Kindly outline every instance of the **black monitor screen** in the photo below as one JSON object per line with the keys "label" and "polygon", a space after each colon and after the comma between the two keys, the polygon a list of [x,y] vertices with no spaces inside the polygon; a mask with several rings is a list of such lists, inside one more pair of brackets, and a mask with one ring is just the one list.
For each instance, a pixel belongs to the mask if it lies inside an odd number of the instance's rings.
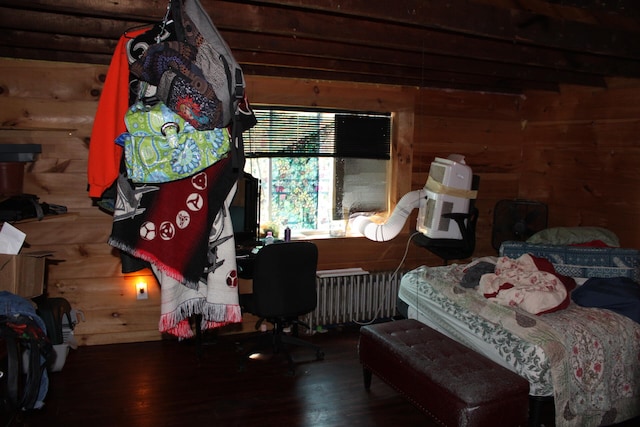
{"label": "black monitor screen", "polygon": [[233,227],[236,244],[243,244],[252,243],[256,241],[258,237],[259,217],[259,203],[260,193],[259,180],[248,173],[245,173],[238,181],[238,187],[231,205],[229,209]]}

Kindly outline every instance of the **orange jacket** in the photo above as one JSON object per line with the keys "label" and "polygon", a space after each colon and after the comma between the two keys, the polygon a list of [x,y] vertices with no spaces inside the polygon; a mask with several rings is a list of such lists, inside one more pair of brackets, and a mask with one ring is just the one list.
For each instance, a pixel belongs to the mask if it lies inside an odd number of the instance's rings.
{"label": "orange jacket", "polygon": [[88,172],[89,196],[97,198],[101,197],[104,191],[111,186],[118,176],[122,152],[122,148],[115,143],[115,139],[126,130],[124,116],[129,106],[129,65],[126,45],[129,40],[149,30],[149,28],[143,28],[125,33],[119,40],[110,64],[94,120],[90,142],[88,164]]}

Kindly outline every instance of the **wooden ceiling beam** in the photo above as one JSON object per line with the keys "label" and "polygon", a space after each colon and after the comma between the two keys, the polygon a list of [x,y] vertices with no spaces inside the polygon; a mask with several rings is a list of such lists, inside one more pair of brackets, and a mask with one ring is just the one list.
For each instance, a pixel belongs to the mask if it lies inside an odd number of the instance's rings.
{"label": "wooden ceiling beam", "polygon": [[138,20],[144,22],[155,22],[161,19],[164,15],[168,4],[168,0],[147,0],[125,1],[84,0],[2,0],[2,6],[31,11],[41,11],[88,17],[93,17],[110,18],[117,17],[124,20]]}
{"label": "wooden ceiling beam", "polygon": [[398,68],[404,72],[411,68],[411,75],[420,75],[422,71],[433,71],[456,72],[463,69],[468,73],[499,78],[554,83],[561,82],[591,86],[604,86],[604,81],[600,75],[522,66],[518,64],[497,64],[491,61],[471,60],[461,57],[436,55],[364,46],[355,49],[351,46],[335,42],[318,42],[310,40],[250,33],[228,31],[223,33],[225,39],[233,48],[234,52],[239,50],[270,53],[298,55],[306,58],[312,56],[329,60],[342,59],[346,61],[370,63],[374,66],[385,65]]}
{"label": "wooden ceiling beam", "polygon": [[[444,85],[451,88],[488,86],[497,92],[499,87],[507,88],[510,94],[516,88],[522,88],[521,81],[527,80],[526,76],[490,76],[479,73],[462,73],[454,70],[422,69],[398,63],[376,63],[343,58],[330,58],[288,53],[258,52],[251,50],[236,49],[233,54],[243,67],[262,66],[289,70],[288,75],[299,77],[308,77],[313,74],[326,76],[337,69],[346,80],[371,82],[388,84],[394,82],[409,86],[421,86],[428,82],[440,81]],[[26,36],[22,31],[8,31],[0,44],[0,55],[13,54],[9,46],[20,46],[26,54],[27,59],[55,60],[69,62],[83,62],[89,58],[102,64],[109,64],[114,46],[111,40],[60,35],[52,36],[39,33]],[[544,84],[540,82],[541,87],[556,87],[549,81]],[[513,82],[505,86],[506,81]]]}
{"label": "wooden ceiling beam", "polygon": [[[303,17],[295,17],[295,21],[306,27],[306,31],[289,30],[288,23],[279,18],[282,14],[272,10],[267,11],[259,10],[262,19],[245,18],[239,23],[232,17],[238,14],[222,14],[215,17],[220,29],[232,27],[242,30],[248,28],[260,36],[277,35],[295,40],[304,39],[316,41],[315,48],[322,48],[324,43],[342,44],[348,33],[339,27],[349,27],[353,33],[348,41],[356,46],[349,47],[353,51],[369,47],[386,48],[388,53],[380,56],[381,60],[395,51],[412,51],[421,55],[437,55],[454,58],[463,57],[483,61],[504,63],[508,57],[507,65],[518,67],[526,65],[560,71],[566,70],[591,74],[610,74],[614,71],[623,74],[633,74],[633,70],[638,68],[634,62],[631,67],[623,61],[605,61],[601,59],[579,54],[564,54],[550,53],[541,49],[507,46],[470,39],[452,40],[444,34],[426,34],[414,29],[409,31],[397,26],[387,28],[387,34],[392,41],[386,40],[384,35],[368,41],[368,36],[372,31],[371,24],[358,25],[358,21],[341,22],[330,30],[333,36],[323,33],[324,22],[310,30]],[[126,29],[139,25],[141,21],[117,21],[110,19],[67,16],[41,12],[13,11],[5,8],[0,15],[0,27],[28,29],[38,32],[49,32],[55,34],[80,34],[84,35],[99,34],[103,37],[112,37],[115,41]],[[272,23],[267,25],[260,22]]]}
{"label": "wooden ceiling beam", "polygon": [[393,24],[381,25],[377,23],[350,18],[322,15],[312,17],[300,12],[293,11],[285,12],[259,6],[248,9],[243,5],[237,8],[229,7],[223,11],[210,11],[211,17],[219,28],[228,30],[245,31],[302,39],[350,44],[356,49],[362,46],[368,46],[474,59],[547,68],[552,69],[608,75],[627,71],[628,77],[640,75],[640,67],[636,60],[610,59],[599,61],[597,56],[541,48],[466,36],[452,35],[441,32]]}
{"label": "wooden ceiling beam", "polygon": [[[70,54],[75,52],[80,53],[90,53],[99,55],[95,57],[105,57],[110,59],[113,55],[116,45],[116,41],[109,39],[90,37],[71,36],[62,34],[28,33],[23,31],[7,30],[3,32],[3,37],[0,41],[0,46],[10,46],[28,49],[33,51],[47,52],[66,52]],[[110,63],[109,59],[106,63]]]}
{"label": "wooden ceiling beam", "polygon": [[635,0],[630,0],[623,2],[594,0],[590,1],[581,0],[571,1],[525,0],[469,0],[472,2],[505,9],[521,10],[550,17],[560,21],[576,21],[611,29],[637,32],[639,27],[640,9],[640,3]]}
{"label": "wooden ceiling beam", "polygon": [[74,36],[78,35],[86,37],[109,38],[116,40],[121,36],[126,29],[146,24],[140,21],[136,21],[106,18],[83,17],[71,14],[9,9],[0,5],[0,28],[6,29],[29,30],[36,32]]}
{"label": "wooden ceiling beam", "polygon": [[[305,70],[305,74],[310,71],[327,72],[338,72],[352,76],[379,76],[393,78],[398,82],[408,86],[423,86],[422,82],[431,81],[449,82],[454,88],[463,85],[472,85],[479,86],[484,85],[497,88],[503,86],[521,88],[523,79],[475,74],[472,70],[468,72],[458,72],[427,69],[422,70],[395,64],[377,64],[358,62],[341,59],[328,60],[324,58],[296,55],[288,55],[287,59],[281,55],[270,53],[257,53],[253,51],[247,52],[238,49],[233,55],[245,67],[251,65],[259,65],[300,70]],[[357,81],[361,79],[357,78],[353,79]]]}
{"label": "wooden ceiling beam", "polygon": [[[259,35],[254,33],[225,32],[224,38],[232,46],[236,57],[242,63],[255,62],[256,58],[271,58],[270,66],[279,63],[284,67],[305,69],[324,68],[332,65],[338,70],[346,71],[350,69],[354,74],[383,74],[383,69],[392,75],[410,76],[407,81],[419,85],[421,80],[432,80],[439,73],[447,80],[462,70],[467,75],[474,75],[486,81],[495,80],[536,81],[542,83],[562,82],[592,86],[604,86],[604,80],[598,75],[541,69],[509,64],[502,64],[497,68],[495,63],[484,61],[470,61],[464,58],[433,55],[424,55],[408,52],[365,47],[355,50],[350,46],[338,43],[318,42],[307,40],[295,40],[284,37]],[[115,48],[116,40],[96,38],[6,30],[4,39],[0,40],[0,45],[18,46],[32,50],[42,49],[42,55],[52,57],[51,51],[93,53],[102,58],[101,63],[105,63]]]}
{"label": "wooden ceiling beam", "polygon": [[[256,15],[252,11],[258,10],[288,8],[290,12],[322,12],[331,17],[350,17],[360,20],[364,18],[382,22],[416,26],[434,30],[483,37],[515,43],[522,43],[565,50],[640,59],[640,44],[633,43],[640,29],[634,32],[612,29],[604,29],[588,23],[554,19],[545,15],[514,9],[509,10],[464,0],[449,0],[445,2],[426,2],[422,0],[394,0],[394,7],[389,8],[387,2],[372,2],[368,0],[357,0],[318,2],[314,0],[266,0],[237,2],[216,0],[202,4],[212,17],[226,14],[241,21],[243,16]],[[144,22],[152,22],[162,18],[166,9],[167,1],[153,0],[130,2],[106,2],[98,0],[33,0],[26,2],[19,0],[4,0],[4,4],[28,10],[43,10],[56,12],[77,13],[87,10],[87,16],[111,17],[116,16]]]}
{"label": "wooden ceiling beam", "polygon": [[27,59],[47,61],[76,63],[89,64],[99,64],[108,65],[113,55],[109,55],[75,51],[70,52],[51,50],[35,49],[0,45],[0,57]]}
{"label": "wooden ceiling beam", "polygon": [[314,0],[255,0],[248,3],[259,5],[286,6],[298,10],[313,10],[335,15],[370,19],[376,21],[419,26],[425,28],[516,43],[521,43],[572,51],[585,51],[590,53],[640,59],[640,44],[630,42],[639,36],[640,28],[633,32],[616,29],[608,29],[588,23],[555,19],[549,16],[516,9],[509,10],[462,0],[449,0],[445,2],[417,0],[394,0],[392,8],[386,2],[372,2],[368,0],[349,0],[322,2]]}
{"label": "wooden ceiling beam", "polygon": [[[631,77],[638,74],[638,66],[623,60],[612,64],[610,69],[589,68],[593,64],[598,65],[597,58],[592,61],[593,56],[579,53],[571,53],[526,47],[517,44],[467,38],[440,33],[427,30],[409,29],[400,25],[390,25],[377,37],[371,37],[371,23],[363,23],[358,19],[330,16],[310,16],[304,13],[296,12],[283,13],[277,9],[224,2],[217,3],[226,3],[226,7],[212,8],[209,12],[219,28],[226,28],[239,30],[246,29],[256,32],[276,34],[294,37],[306,37],[321,40],[348,40],[363,45],[380,46],[386,44],[391,48],[419,50],[424,49],[426,53],[461,56],[491,61],[504,60],[514,63],[557,69],[565,69],[606,75],[620,73]],[[88,0],[41,0],[28,3],[50,10],[69,10],[77,3],[86,3],[87,10],[99,15],[113,13],[118,8],[109,2],[99,2]],[[152,1],[156,8],[117,4],[125,8],[124,12],[126,16],[134,16],[138,19],[120,24],[120,33],[142,20],[138,14],[144,10],[146,21],[153,22],[161,18],[153,18],[154,11],[161,17],[163,10],[158,1]],[[103,24],[99,21],[95,28],[100,28]],[[111,24],[114,31],[119,26]]]}
{"label": "wooden ceiling beam", "polygon": [[[357,0],[207,0],[202,3],[246,72],[302,78],[317,78],[350,81],[453,88],[516,93],[528,88],[557,89],[559,82],[603,87],[608,76],[640,77],[640,45],[623,39],[630,34],[637,36],[640,31],[638,27],[602,25],[604,18],[612,16],[624,23],[633,22],[635,16],[623,16],[610,7],[583,9],[574,0],[449,0],[444,2],[417,0],[395,0],[391,9],[385,1]],[[166,12],[167,0],[146,0],[113,2],[101,0],[3,0],[0,9],[0,28],[5,36],[0,41],[0,56],[107,64],[118,40],[127,29],[160,21]],[[616,7],[628,7],[624,0],[614,0]]]}
{"label": "wooden ceiling beam", "polygon": [[[421,80],[415,83],[415,87],[425,87],[447,89],[476,91],[477,92],[487,92],[511,94],[519,94],[523,92],[523,83],[503,80],[498,87],[489,85],[485,82],[475,83],[468,82],[432,80]],[[401,82],[396,78],[388,76],[361,76],[362,78],[355,80],[353,75],[334,70],[329,72],[320,70],[308,70],[305,78],[321,80],[356,81],[366,83],[384,84],[395,85],[404,84],[409,81],[405,79]],[[248,64],[242,67],[246,75],[265,75],[277,77],[283,77],[300,78],[296,70],[287,68],[261,65]],[[530,89],[558,92],[558,84],[547,84],[534,82],[531,86],[526,86]]]}

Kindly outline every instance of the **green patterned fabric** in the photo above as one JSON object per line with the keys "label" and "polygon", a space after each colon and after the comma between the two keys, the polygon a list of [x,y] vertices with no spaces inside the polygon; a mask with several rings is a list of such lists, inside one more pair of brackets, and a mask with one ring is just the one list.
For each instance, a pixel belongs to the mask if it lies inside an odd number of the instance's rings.
{"label": "green patterned fabric", "polygon": [[526,243],[541,244],[566,245],[572,245],[586,243],[594,241],[600,241],[611,247],[620,247],[619,238],[612,231],[599,227],[585,227],[555,227],[539,231],[528,239]]}
{"label": "green patterned fabric", "polygon": [[163,183],[188,177],[212,165],[228,155],[230,147],[229,131],[225,128],[199,131],[161,102],[151,107],[138,102],[131,107],[124,117],[128,133],[123,134],[125,158],[128,178],[137,183]]}

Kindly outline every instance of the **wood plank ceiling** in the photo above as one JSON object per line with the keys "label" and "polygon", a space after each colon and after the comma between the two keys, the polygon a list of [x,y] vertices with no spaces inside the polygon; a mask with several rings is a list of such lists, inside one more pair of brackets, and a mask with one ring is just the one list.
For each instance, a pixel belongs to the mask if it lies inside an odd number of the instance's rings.
{"label": "wood plank ceiling", "polygon": [[[616,76],[640,78],[640,4],[637,0],[284,0],[238,1],[200,0],[248,75],[253,74],[509,93],[520,93],[526,89],[557,90],[560,83],[580,84],[597,87],[605,86],[607,77]],[[0,56],[108,65],[118,39],[127,29],[161,20],[166,10],[168,0],[0,0]]]}

